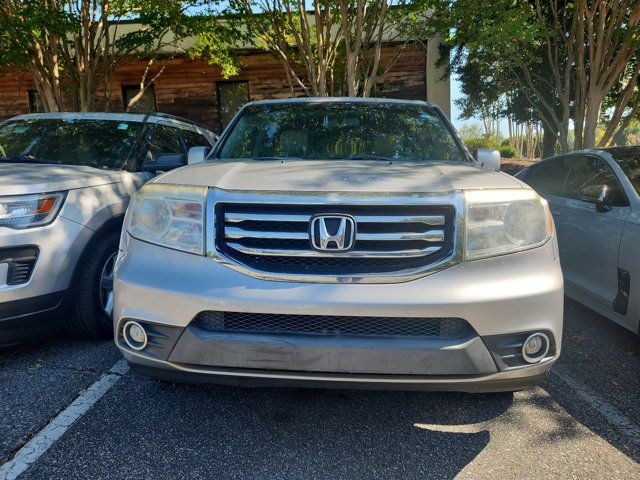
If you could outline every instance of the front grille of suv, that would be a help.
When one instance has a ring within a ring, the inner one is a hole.
[[[216,249],[234,262],[254,270],[274,275],[351,276],[384,275],[424,269],[441,261],[452,254],[454,241],[454,207],[449,205],[328,205],[248,204],[221,202],[216,205]],[[309,233],[311,219],[318,214],[329,215],[348,215],[356,221],[355,241],[351,250],[345,252],[335,251],[318,251],[312,247]]]
[[[401,336],[457,339],[475,335],[475,332],[468,322],[459,318],[424,318],[402,317],[381,317],[313,315],[277,314],[213,311],[203,311],[195,317],[194,324],[208,331],[269,334],[293,334],[351,336]]]

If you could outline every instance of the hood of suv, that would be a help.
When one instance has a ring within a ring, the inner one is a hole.
[[[0,163],[0,195],[16,195],[58,191],[89,187],[119,182],[122,178],[122,173],[118,171],[100,170],[93,167],[38,164],[14,163]]]
[[[192,185],[202,185],[229,190],[251,191],[362,192],[443,192],[456,190],[502,188],[523,188],[523,184],[507,174],[480,169],[469,164],[442,163],[422,164],[411,162],[356,161],[324,161],[307,160],[303,161],[225,161],[206,163],[185,167],[158,178],[156,182]]]

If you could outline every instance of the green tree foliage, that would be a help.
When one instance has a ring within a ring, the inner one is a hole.
[[[563,150],[595,147],[597,126],[607,98],[611,97],[612,112],[609,126],[599,143],[606,144],[612,136],[637,109],[639,98],[638,92],[640,36],[640,2],[632,0],[494,0],[487,2],[480,0],[434,0],[433,5],[437,27],[454,53],[453,70],[463,76],[470,111],[474,111],[499,94],[513,96],[514,91],[521,97],[514,105],[529,104],[521,113],[537,116],[549,131],[556,132]],[[572,122],[575,127],[574,144],[570,145],[569,129]]]
[[[402,50],[417,40],[428,39],[432,33],[428,21],[430,0],[314,0],[310,3],[299,0],[232,0],[230,4],[233,10],[242,16],[246,27],[258,40],[258,44],[274,54],[283,64],[291,90],[298,89],[311,96],[323,96],[340,94],[343,89],[350,96],[369,96],[374,90],[376,83],[394,64]],[[382,58],[382,45],[386,42],[393,42],[397,45],[396,54],[390,58]]]
[[[98,91],[104,91],[108,110],[111,103],[111,81],[116,70],[134,60],[144,59],[149,62],[140,81],[140,97],[146,88],[162,73],[167,60],[181,50],[181,43],[188,37],[196,36],[201,39],[198,52],[210,55],[210,61],[221,63],[224,74],[233,73],[233,59],[226,48],[238,34],[232,24],[221,22],[211,15],[203,16],[192,15],[192,10],[213,12],[222,2],[165,0],[2,0],[0,4],[0,67],[12,69],[29,69],[46,111],[63,111],[65,96],[71,97],[74,109],[85,111],[94,110]],[[158,67],[161,57],[166,61],[164,65]]]

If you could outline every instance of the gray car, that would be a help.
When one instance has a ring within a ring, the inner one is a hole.
[[[64,317],[67,328],[74,333],[95,338],[112,332],[113,288],[113,269],[123,217],[131,195],[159,170],[168,170],[187,163],[187,150],[190,146],[197,152],[213,146],[215,135],[191,122],[162,114],[53,113],[18,116],[0,124],[0,345],[13,344],[59,330]]]
[[[634,332],[639,334],[640,310],[640,290],[638,282],[640,278],[640,146],[588,150],[552,157],[520,172],[517,176],[535,189],[548,200],[556,224],[567,295]]]
[[[151,181],[134,195],[126,217],[115,274],[114,334],[116,344],[135,370],[166,380],[261,385],[286,385],[486,391],[518,390],[541,381],[560,353],[563,312],[563,284],[553,223],[545,200],[519,180],[500,172],[497,152],[481,150],[472,158],[440,110],[427,102],[351,98],[262,101],[246,105],[222,134],[207,162],[172,171]]]

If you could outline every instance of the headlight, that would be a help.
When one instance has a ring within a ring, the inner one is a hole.
[[[465,192],[465,260],[472,260],[520,251],[542,245],[550,238],[553,226],[547,203],[532,190],[522,189],[520,190],[481,190]]]
[[[66,194],[63,192],[29,195],[24,195],[0,197],[0,226],[3,226],[16,229],[21,229],[46,225],[52,222],[56,217],[63,203]]]
[[[131,202],[127,230],[135,238],[151,243],[182,251],[204,255],[204,216],[206,187],[196,187],[176,185],[150,184],[145,186],[135,194]]]

